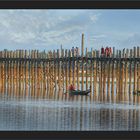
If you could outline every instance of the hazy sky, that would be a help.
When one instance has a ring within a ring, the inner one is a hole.
[[[81,47],[81,34],[84,33],[85,35],[85,47],[96,49],[100,48],[103,46],[109,46],[113,47],[114,46],[119,49],[126,47],[127,48],[131,48],[135,46],[140,46],[140,10],[0,10],[0,50],[7,49],[32,49],[49,50],[59,48],[62,43],[64,49],[69,48],[76,46]]]

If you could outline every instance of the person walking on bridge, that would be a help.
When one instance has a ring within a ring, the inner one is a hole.
[[[101,57],[104,57],[105,53],[105,51],[103,47],[101,49]]]

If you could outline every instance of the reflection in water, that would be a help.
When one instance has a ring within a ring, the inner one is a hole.
[[[21,98],[16,98],[10,97],[12,98],[6,97],[1,97],[0,106],[0,130],[51,130],[64,130],[68,131],[75,130],[73,131],[80,130],[136,130],[140,130],[140,118],[139,114],[140,106],[133,104],[128,103],[130,102],[120,103],[108,103],[110,102],[103,103],[96,101],[91,101],[90,103],[90,98],[87,99],[83,97],[83,101],[81,100],[55,100],[47,99],[49,100],[43,99]]]
[[[12,84],[8,84],[5,86],[0,86],[0,91],[1,95],[0,100],[0,130],[45,130],[50,131],[55,130],[59,131],[60,130],[68,131],[85,130],[89,131],[96,130],[94,131],[103,130],[140,130],[139,109],[140,109],[139,102],[140,96],[137,96],[135,101],[131,93],[128,97],[125,101],[124,99],[124,94],[115,95],[113,101],[111,97],[104,100],[100,100],[99,96],[95,99],[93,94],[93,96],[69,96],[68,94],[64,94],[60,90],[52,93],[43,88],[24,86],[22,88],[19,86],[9,86]]]

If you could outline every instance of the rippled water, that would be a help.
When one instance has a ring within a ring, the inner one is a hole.
[[[89,131],[95,130],[93,131],[108,130],[140,130],[140,106],[137,104],[133,104],[128,102],[114,103],[102,103],[98,101],[78,100],[74,100],[70,99],[66,100],[37,99],[26,98],[22,99],[23,98],[0,97],[0,130],[42,130],[51,131],[55,130],[62,131],[60,130],[68,131],[85,130]]]

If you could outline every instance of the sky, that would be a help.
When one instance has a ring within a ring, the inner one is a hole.
[[[81,48],[81,37],[84,32],[84,47],[90,49],[92,48],[96,50],[106,46],[113,47],[117,49],[129,48],[129,49],[140,45],[140,10],[86,10],[88,9],[78,10],[74,9],[68,10],[62,10],[60,9],[56,10],[52,9],[40,10],[19,10],[0,10],[0,50],[6,49],[11,50],[21,49],[25,49],[29,50],[30,49],[47,50],[60,49],[61,44],[64,49],[68,49],[74,47],[72,46]]]

